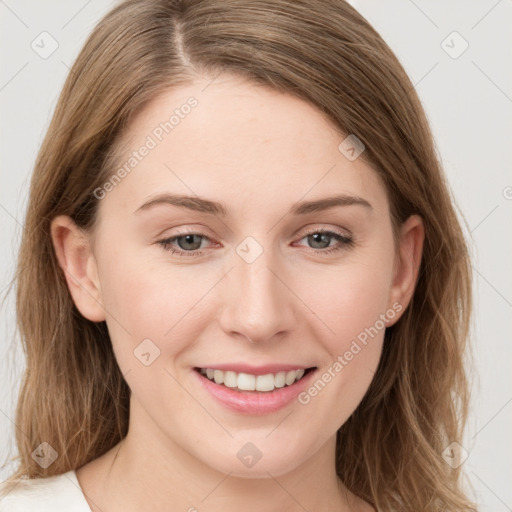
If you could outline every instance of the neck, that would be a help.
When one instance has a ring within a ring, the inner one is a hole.
[[[148,503],[153,511],[183,510],[189,512],[198,512],[204,509],[214,512],[277,510],[291,512],[302,512],[306,510],[324,511],[335,510],[342,512],[371,511],[370,507],[347,490],[336,475],[334,458],[336,440],[334,436],[321,446],[310,458],[290,471],[283,474],[273,474],[268,470],[256,478],[244,475],[239,477],[233,472],[227,474],[216,470],[172,441],[145,416],[144,421],[130,421],[130,428],[126,438],[105,454],[76,472],[92,511],[128,512],[148,509]]]

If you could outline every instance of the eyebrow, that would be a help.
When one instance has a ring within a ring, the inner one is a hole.
[[[172,205],[198,212],[211,214],[226,218],[228,214],[226,207],[222,203],[194,196],[164,193],[154,197],[140,206],[134,213],[137,213],[151,208],[158,205]],[[354,205],[361,206],[373,211],[372,205],[366,200],[358,196],[348,195],[344,194],[326,198],[298,203],[292,206],[290,213],[294,215],[306,215],[311,213],[325,210],[336,207],[350,206]]]

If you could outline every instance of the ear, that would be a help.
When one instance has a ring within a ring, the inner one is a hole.
[[[388,327],[394,324],[400,317],[406,309],[412,298],[415,289],[422,257],[424,237],[424,227],[422,219],[419,215],[412,215],[403,223],[400,229],[399,251],[395,258],[394,273],[393,280],[391,285],[388,306],[389,307],[398,302],[401,306],[401,314],[397,314],[393,321],[390,321],[387,325]]]
[[[68,216],[61,215],[54,218],[51,224],[51,233],[53,245],[60,265],[64,273],[70,293],[76,306],[84,317],[94,322],[99,322],[106,319],[105,311],[102,302],[101,289],[97,271],[96,261],[91,247],[90,240],[86,233],[74,223],[72,219]]]

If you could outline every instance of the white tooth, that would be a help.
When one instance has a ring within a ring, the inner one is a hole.
[[[296,378],[297,373],[295,370],[291,370],[286,373],[285,382],[288,385],[290,385],[294,383]]]
[[[253,375],[245,373],[239,373],[238,375],[237,386],[240,390],[253,391],[255,390],[256,377]]]
[[[224,385],[228,387],[233,388],[237,387],[237,373],[236,373],[232,371],[227,371],[225,372],[224,373]]]
[[[255,391],[267,392],[272,391],[276,388],[281,388],[287,385],[291,385],[302,378],[305,373],[305,369],[287,371],[289,372],[282,371],[275,374],[269,374],[257,376],[251,374],[228,371],[216,370],[208,368],[201,368],[200,373],[204,375],[209,379],[218,384],[223,384],[230,388],[237,388],[243,391]]]
[[[285,382],[286,372],[282,371],[283,372],[278,372],[274,377],[274,386],[277,388],[281,388],[285,386]]]
[[[259,391],[272,391],[274,388],[274,375],[272,374],[265,374],[267,375],[263,375],[257,376],[256,381],[256,390]]]

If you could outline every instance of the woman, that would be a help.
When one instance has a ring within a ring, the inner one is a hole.
[[[17,410],[19,468],[4,487],[4,510],[25,510],[45,504],[53,510],[216,510],[475,511],[460,486],[461,466],[446,458],[446,449],[455,459],[467,414],[468,390],[462,363],[471,309],[471,279],[468,253],[424,112],[408,77],[388,46],[360,14],[343,1],[195,0],[125,0],[97,25],[70,72],[35,167],[19,262],[17,307],[27,366]]]

